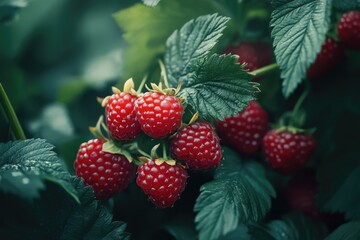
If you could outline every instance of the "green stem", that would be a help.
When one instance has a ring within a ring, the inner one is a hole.
[[[5,113],[10,123],[11,128],[14,135],[15,139],[20,140],[24,140],[27,138],[26,137],[18,119],[15,112],[7,95],[1,83],[0,84],[0,100],[3,107]]]
[[[164,140],[162,145],[163,157],[162,155],[163,159],[167,160],[168,159],[167,154],[165,143],[165,142]]]
[[[307,90],[305,90],[299,98],[296,103],[293,109],[292,114],[294,116],[296,116],[297,115],[299,111],[301,106],[306,98],[309,94],[309,91]]]
[[[161,80],[163,81],[164,85],[165,88],[169,88],[169,85],[167,77],[164,63],[160,60],[159,59],[159,63],[161,71]]]
[[[262,76],[278,69],[279,68],[278,64],[274,63],[275,64],[271,64],[261,68],[255,70],[249,73],[255,75],[257,77]]]
[[[148,75],[145,75],[142,80],[138,89],[137,92],[139,94],[142,92],[143,88],[144,87],[146,82],[147,82]]]

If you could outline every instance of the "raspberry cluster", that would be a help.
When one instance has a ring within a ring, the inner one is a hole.
[[[138,93],[133,89],[134,83],[130,80],[125,83],[124,92],[113,87],[113,95],[104,98],[101,102],[105,108],[106,122],[105,129],[112,138],[107,139],[101,135],[101,126],[105,125],[100,123],[98,127],[93,129],[97,130],[95,135],[99,137],[81,145],[74,166],[77,176],[82,177],[85,183],[92,186],[98,199],[105,199],[111,197],[128,186],[135,174],[135,166],[138,165],[136,183],[156,206],[160,208],[165,208],[173,205],[185,188],[188,175],[186,168],[192,169],[197,171],[213,169],[219,165],[222,158],[222,152],[219,138],[210,123],[198,120],[196,116],[187,124],[182,123],[185,108],[180,98],[176,96],[177,91],[173,89],[162,89],[161,85],[152,85],[154,88],[144,93]],[[150,155],[143,151],[137,141],[137,137],[142,131],[150,143],[155,139],[161,139],[165,151],[171,152],[162,157],[156,155],[157,144]],[[113,145],[117,146],[118,150],[109,152],[104,147],[105,142],[109,142]],[[139,159],[132,162],[128,155],[137,157]],[[129,155],[119,154],[126,151]],[[129,150],[125,146],[130,146]]]

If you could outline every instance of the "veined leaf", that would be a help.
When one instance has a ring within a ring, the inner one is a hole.
[[[269,231],[276,240],[322,240],[328,233],[326,226],[324,224],[313,219],[305,216],[304,214],[294,212],[286,215],[280,220],[275,220],[269,223],[268,226]]]
[[[67,212],[63,221],[63,229],[61,233],[59,233],[59,239],[67,240],[74,239],[74,240],[79,239],[102,239],[106,240],[117,239],[129,239],[129,234],[125,232],[126,224],[118,221],[112,221],[112,215],[105,206],[101,205],[99,201],[95,200],[93,189],[88,186],[84,186],[83,181],[79,178],[73,178],[72,180],[73,184],[79,193],[81,204],[74,204],[71,210]]]
[[[195,219],[196,227],[199,232],[199,240],[206,239],[208,240],[216,239],[236,229],[241,222],[246,224],[259,222],[265,215],[271,206],[271,197],[275,197],[275,191],[263,174],[259,174],[258,169],[262,167],[254,162],[243,163],[242,169],[238,171],[237,175],[233,174],[228,176],[226,175],[220,175],[223,177],[207,183],[201,187],[201,193],[196,202],[194,209],[197,214]]]
[[[349,222],[340,226],[332,233],[327,237],[326,236],[325,240],[356,240],[360,239],[360,222],[358,222],[352,221],[354,222]]]
[[[281,76],[283,79],[283,93],[286,98],[292,93],[305,77],[307,69],[315,60],[325,40],[325,35],[329,27],[331,0],[291,0],[287,1],[281,0],[272,0],[275,9],[272,14],[271,26],[273,27],[272,36],[274,38],[275,56],[281,70]]]
[[[59,185],[67,191],[75,200],[79,201],[75,190],[70,181],[70,175],[62,161],[58,158],[53,150],[53,146],[44,140],[38,139],[28,139],[30,140],[9,142],[4,144],[0,142],[0,176],[3,174],[9,174],[9,172],[20,172],[26,175],[38,176],[39,178],[51,181]],[[36,189],[40,190],[39,183],[37,183]],[[24,193],[17,193],[22,197]],[[26,195],[29,197],[37,195],[33,194],[31,195]]]
[[[332,212],[344,212],[347,218],[359,220],[360,218],[360,189],[357,187],[360,180],[360,160],[357,154],[349,156],[343,156],[336,159],[331,159],[322,165],[320,166],[317,177],[319,181],[319,192],[318,196],[319,204],[325,210]]]
[[[207,15],[199,17],[186,23],[180,30],[176,30],[167,40],[166,44],[165,61],[166,70],[170,86],[175,87],[181,82],[185,88],[187,86],[187,82],[193,79],[196,69],[194,66],[197,62],[204,59],[217,42],[226,26],[226,24],[229,20],[229,18],[220,16],[214,14],[212,15]]]
[[[17,170],[9,170],[0,172],[0,190],[6,193],[11,193],[25,199],[31,200],[39,197],[39,191],[45,188],[43,181],[37,176],[32,174],[25,174],[21,171]]]
[[[199,114],[203,118],[209,120],[216,119],[223,120],[225,116],[229,116],[234,115],[243,110],[248,104],[248,102],[254,99],[254,93],[259,91],[255,83],[250,82],[252,76],[242,68],[244,67],[237,63],[237,56],[231,55],[223,55],[213,54],[213,55],[200,61],[194,68],[194,73],[180,93],[186,100]]]

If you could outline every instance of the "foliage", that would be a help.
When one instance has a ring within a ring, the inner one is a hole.
[[[31,140],[9,142],[5,144],[0,143],[0,187],[2,190],[9,191],[13,193],[18,193],[27,200],[31,200],[39,195],[38,191],[44,187],[40,179],[47,180],[58,184],[66,190],[74,199],[78,201],[78,199],[76,191],[70,182],[70,176],[63,163],[52,150],[53,146],[45,141],[38,139],[29,139]],[[29,191],[24,192],[15,190],[24,189],[24,185],[29,187]]]
[[[275,48],[275,56],[281,70],[281,77],[284,79],[282,84],[284,97],[288,97],[305,77],[307,68],[314,62],[317,55],[320,51],[322,45],[325,40],[325,35],[329,27],[330,17],[330,0],[296,0],[288,1],[274,0],[272,2],[275,9],[272,14],[271,26],[273,27],[272,34],[274,40],[273,44]]]
[[[264,169],[259,165],[253,162],[241,162],[241,160],[232,150],[226,150],[224,156],[222,166],[217,172],[215,176],[215,180],[204,184],[201,188],[201,193],[196,202],[194,209],[197,213],[195,220],[200,239],[217,239],[237,228],[240,223],[256,223],[263,219],[263,218],[271,206],[271,197],[275,197],[275,191],[271,185],[265,177]],[[237,166],[233,167],[233,159],[237,160]]]

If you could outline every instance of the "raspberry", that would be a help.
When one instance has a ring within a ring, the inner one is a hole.
[[[77,154],[77,157],[74,163],[74,167],[77,176],[83,178],[86,185],[92,186],[98,199],[106,199],[114,195],[118,192],[126,188],[135,176],[135,167],[133,163],[131,163],[122,155],[113,154],[102,151],[102,146],[105,141],[100,139],[93,139],[89,141],[81,144]]]
[[[342,60],[343,56],[343,50],[341,46],[334,40],[330,38],[327,38],[322,46],[320,53],[318,54],[316,59],[315,62],[311,65],[307,71],[307,76],[311,79],[318,78],[325,75],[335,68],[338,63]]]
[[[251,71],[252,71],[269,64],[272,62],[272,50],[267,44],[260,42],[243,42],[238,45],[232,46],[229,47],[224,50],[224,53],[229,53],[239,55],[239,63],[242,64],[246,63],[246,70]]]
[[[257,103],[252,101],[247,108],[243,111],[234,116],[229,117],[225,117],[225,121],[217,121],[217,129],[223,141],[235,149],[239,152],[245,154],[250,154],[255,152],[259,149],[263,137],[266,133],[268,129],[268,115],[264,109]]]
[[[163,138],[169,135],[179,128],[181,124],[182,117],[183,113],[183,106],[180,102],[179,99],[174,96],[167,95],[157,92],[147,92],[141,97],[136,100],[135,105],[135,109],[137,118],[141,126],[141,129],[149,136],[153,138]]]
[[[340,40],[346,47],[357,50],[360,50],[360,11],[350,11],[342,16],[339,23],[338,28],[338,35]]]
[[[187,178],[188,177],[187,173],[181,166],[177,165],[172,166],[166,163],[166,161],[159,165],[155,164],[155,158],[140,166],[137,171],[138,175],[136,181],[137,185],[149,196],[149,200],[153,203],[160,208],[166,208],[172,206],[179,197],[183,191],[185,187]]]
[[[286,130],[279,132],[276,130],[271,130],[264,136],[263,141],[263,146],[266,157],[271,167],[276,170],[285,174],[289,174],[299,169],[304,166],[311,155],[315,149],[315,141],[312,136],[304,133],[292,133]]]
[[[217,167],[220,163],[222,156],[222,150],[220,146],[219,139],[217,135],[214,131],[212,126],[205,122],[197,122],[183,128],[179,130],[172,140],[171,145],[171,151],[173,156],[177,159],[183,161],[187,163],[189,167],[195,170],[204,170],[211,169]]]
[[[105,108],[106,116],[106,121],[110,132],[112,136],[116,139],[123,141],[130,140],[136,137],[141,131],[140,125],[136,118],[136,113],[134,109],[134,104],[136,97],[128,93],[122,92],[113,95],[107,99],[106,110]]]

